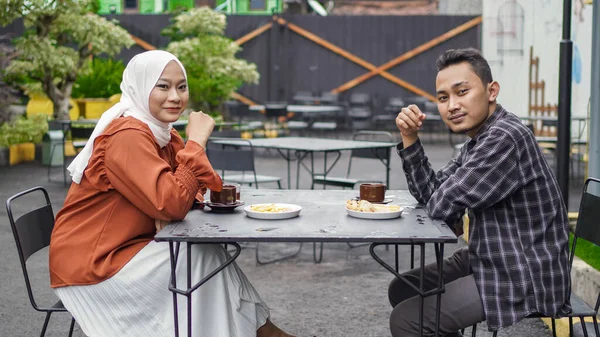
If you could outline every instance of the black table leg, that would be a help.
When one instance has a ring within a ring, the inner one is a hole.
[[[372,243],[369,250],[372,257],[381,265],[395,276],[405,282],[409,286],[415,290],[420,297],[420,306],[419,310],[420,314],[419,323],[420,336],[423,336],[424,297],[433,295],[437,295],[436,317],[435,332],[435,337],[439,336],[439,324],[441,312],[441,295],[445,290],[442,274],[443,272],[443,244],[435,244],[436,250],[436,261],[438,268],[438,287],[427,291],[423,288],[425,260],[425,243],[409,243],[413,246],[416,245],[420,246],[421,257],[420,260],[420,283],[418,288],[396,270],[384,261],[375,253],[374,249],[378,246],[385,245],[385,243]]]
[[[187,320],[188,324],[188,337],[192,337],[192,293],[234,261],[239,255],[241,251],[241,248],[239,244],[234,242],[226,243],[235,247],[235,253],[231,256],[220,266],[208,275],[195,284],[191,285],[191,246],[198,243],[187,243],[187,264],[186,268],[187,288],[186,290],[178,289],[176,282],[176,268],[179,255],[180,242],[169,241],[171,268],[171,278],[169,286],[169,290],[173,293],[174,317],[174,323],[175,337],[179,337],[179,326],[177,300],[177,294],[185,296],[187,299],[188,311]]]
[[[291,178],[291,163],[292,159],[290,155],[290,150],[288,149],[286,150],[286,154],[283,153],[281,149],[277,149],[277,151],[281,157],[282,157],[286,160],[287,164],[287,175],[288,189],[290,190],[292,189]]]

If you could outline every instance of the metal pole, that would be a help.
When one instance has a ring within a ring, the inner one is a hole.
[[[558,113],[557,158],[557,178],[563,197],[565,203],[568,208],[569,186],[569,176],[571,125],[571,108],[572,62],[572,41],[570,40],[571,22],[571,0],[564,0],[563,15],[563,35],[560,44],[559,92]]]
[[[591,75],[591,82],[590,89],[591,95],[590,112],[588,128],[589,159],[588,172],[588,176],[597,178],[600,177],[600,141],[597,136],[600,134],[600,117],[599,113],[600,107],[600,99],[595,93],[600,87],[600,4],[599,0],[593,2],[592,40]],[[600,191],[594,190],[590,191],[596,194]]]

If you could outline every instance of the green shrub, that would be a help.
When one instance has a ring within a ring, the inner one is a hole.
[[[226,16],[206,7],[199,7],[176,15],[173,20],[173,24],[163,30],[162,34],[170,37],[171,41],[165,50],[175,54],[186,68],[188,80],[190,97],[189,106],[195,110],[199,110],[212,115],[218,115],[222,103],[229,98],[231,93],[236,90],[244,84],[258,84],[260,76],[255,64],[235,56],[242,49],[232,40],[224,35],[226,24]]]
[[[87,68],[78,76],[73,88],[72,98],[108,98],[115,94],[121,93],[120,86],[125,65],[121,60],[116,61],[111,59],[94,58]]]
[[[600,270],[600,247],[599,247],[588,241],[582,239],[578,239],[575,252],[575,255],[597,270]],[[574,234],[570,233],[570,246],[572,246],[573,239],[573,235]]]
[[[35,143],[41,143],[44,135],[48,132],[48,127],[47,116],[43,114],[36,114],[38,115],[33,115],[28,118],[25,116],[21,117],[10,123],[5,123],[0,126],[0,147],[6,147],[17,144],[30,142]]]

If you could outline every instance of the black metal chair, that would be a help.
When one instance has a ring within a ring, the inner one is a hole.
[[[93,126],[89,125],[89,123],[85,123],[71,122],[70,133],[73,146],[76,152],[84,148],[88,140],[91,136],[93,132],[95,125]]]
[[[249,106],[245,104],[238,101],[227,101],[224,103],[230,120],[235,122],[242,123],[243,120],[249,118],[253,116],[253,113],[250,111]],[[259,114],[254,114],[255,116]]]
[[[264,104],[265,110],[265,115],[268,120],[272,120],[276,122],[279,117],[286,117],[288,112],[287,109],[287,103],[285,102],[268,102]]]
[[[216,144],[209,140],[206,153],[211,164],[215,170],[221,170],[221,177],[225,180],[235,183],[252,186],[259,188],[259,184],[270,183],[277,183],[279,189],[281,189],[281,177],[256,174],[256,170],[254,160],[254,150],[251,142],[244,139],[235,139],[235,141],[244,144],[241,146],[235,146]],[[226,175],[226,171],[242,172],[242,174],[236,174]]]
[[[589,183],[593,182],[598,187],[597,191],[600,191],[600,179],[594,178],[587,178],[584,185],[574,236],[570,251],[569,262],[569,269],[572,268],[577,242],[580,238],[596,245],[600,245],[600,196],[588,192]],[[570,298],[572,308],[572,312],[564,317],[569,317],[569,328],[570,336],[574,336],[573,325],[573,318],[579,318],[582,328],[585,337],[589,336],[584,318],[588,317],[592,318],[596,336],[600,336],[600,331],[597,319],[598,312],[600,305],[600,291],[595,304],[593,308],[572,292]],[[552,326],[553,336],[556,337],[555,318],[537,314],[528,316],[528,318],[550,318]],[[476,324],[472,331],[472,336],[476,337]],[[497,337],[499,331],[495,331],[493,336]]]
[[[67,186],[67,175],[66,171],[67,165],[66,161],[67,157],[66,150],[66,138],[70,135],[72,145],[76,152],[84,148],[94,129],[94,126],[90,125],[90,123],[82,123],[71,121],[49,121],[49,130],[56,131],[62,131],[63,137],[61,143],[57,143],[52,145],[50,153],[50,161],[48,167],[48,181],[51,181],[50,176],[52,165],[52,159],[57,146],[62,146],[62,159],[63,181],[65,186]]]
[[[381,161],[385,165],[386,169],[385,176],[386,176],[385,183],[389,188],[389,164],[391,153],[391,148],[379,148],[377,149],[356,149],[351,151],[346,176],[342,177],[318,175],[314,175],[311,188],[314,188],[315,184],[335,186],[346,188],[354,188],[357,183],[368,181],[349,177],[351,170],[353,158],[374,159]],[[382,131],[359,131],[353,134],[353,140],[366,140],[377,141],[392,142],[394,138],[390,132]],[[375,182],[371,180],[367,180],[370,182]]]
[[[47,191],[42,187],[35,187],[9,197],[6,202],[6,206],[9,220],[16,244],[21,265],[30,302],[35,310],[46,313],[46,315],[40,336],[44,336],[52,313],[57,312],[68,312],[64,307],[60,300],[51,307],[41,307],[36,303],[32,289],[26,262],[36,252],[48,246],[50,242],[50,238],[54,225],[54,216],[49,197]],[[13,217],[12,205],[17,199],[37,191],[41,191],[45,197],[46,205],[28,212],[16,219]],[[68,336],[72,337],[75,321],[72,317]]]

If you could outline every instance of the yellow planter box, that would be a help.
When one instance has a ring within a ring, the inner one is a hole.
[[[82,110],[82,115],[87,119],[99,119],[103,113],[115,104],[114,102],[109,99],[101,98],[86,98],[77,100],[80,107],[81,112]]]
[[[77,153],[73,145],[71,140],[67,140],[66,142],[65,140],[65,156],[75,156]]]
[[[23,143],[21,144],[17,144],[9,146],[9,165],[13,166],[14,165],[24,162],[33,161],[35,160],[35,143]]]
[[[31,94],[30,99],[26,107],[26,114],[28,117],[32,115],[39,114],[45,114],[49,116],[53,116],[53,108],[54,106],[51,100],[44,95],[38,94]],[[70,99],[71,110],[69,110],[70,120],[76,120],[80,117],[80,112],[78,104],[74,100]]]

